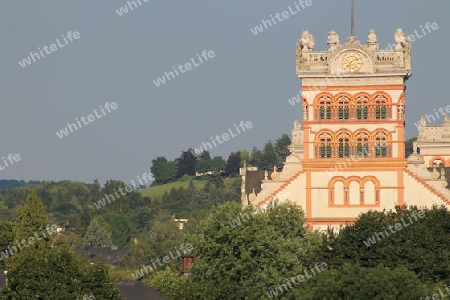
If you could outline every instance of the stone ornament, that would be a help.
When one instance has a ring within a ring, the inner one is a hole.
[[[399,119],[403,119],[404,118],[405,108],[405,104],[403,102],[399,102],[398,107],[398,117]]]
[[[444,117],[444,126],[450,126],[450,118],[448,114],[447,113]]]
[[[403,28],[397,28],[396,33],[395,31],[394,37],[396,45],[396,50],[403,50],[403,49],[409,41],[409,39],[404,33],[402,29]]]
[[[424,116],[422,115],[420,118],[420,126],[425,127],[426,125],[426,120]]]
[[[369,49],[373,50],[377,50],[379,46],[376,33],[374,29],[370,29],[368,34],[368,38],[367,42],[369,47]]]
[[[257,198],[255,191],[255,188],[253,188],[252,192],[249,196],[249,203],[250,203],[254,202]]]
[[[312,34],[311,34],[307,31],[303,31],[303,32],[299,41],[300,42],[301,52],[311,52],[314,47],[315,41]]]
[[[436,165],[433,169],[431,176],[431,179],[436,180],[440,177],[440,174],[437,170]]]
[[[331,30],[328,34],[327,44],[329,45],[329,51],[334,51],[340,43],[339,36],[334,30]]]
[[[271,179],[274,180],[278,179],[279,175],[279,172],[277,172],[277,169],[275,165],[273,168],[273,171],[271,175]]]
[[[301,123],[297,120],[295,120],[293,124],[294,126],[294,127],[292,131],[292,146],[296,146],[299,147],[302,145],[303,135]]]
[[[414,153],[411,154],[407,159],[408,164],[423,164],[424,162],[423,158],[416,152],[416,148],[414,148]]]

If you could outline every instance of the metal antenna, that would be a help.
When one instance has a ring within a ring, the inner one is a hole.
[[[354,0],[352,0],[351,5],[351,36],[354,36]]]

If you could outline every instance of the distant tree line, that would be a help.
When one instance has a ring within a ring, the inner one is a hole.
[[[239,168],[243,166],[245,160],[248,166],[254,166],[260,169],[271,169],[275,166],[281,166],[285,159],[290,153],[288,147],[291,143],[291,140],[287,134],[284,134],[274,142],[269,140],[261,150],[254,146],[250,154],[248,150],[244,149],[230,153],[226,161],[221,156],[211,157],[209,151],[203,151],[200,155],[196,156],[192,148],[181,152],[180,157],[172,161],[167,160],[165,156],[160,156],[152,160],[151,171],[155,178],[154,185],[160,185],[176,181],[185,175],[194,176],[197,174],[220,174],[223,176],[236,176],[239,172]]]
[[[0,190],[11,188],[16,188],[27,185],[39,184],[42,182],[40,181],[35,181],[29,180],[28,182],[23,180],[12,180],[2,179],[4,180],[0,180]]]
[[[94,204],[106,195],[112,195],[121,188],[125,190],[125,183],[117,180],[108,180],[103,188],[98,183],[90,184],[79,182],[64,181],[58,182],[46,182],[38,185],[0,191],[0,219],[8,222],[14,219],[17,213],[17,208],[26,203],[27,196],[34,188],[45,206],[51,223],[64,228],[64,234],[60,234],[54,245],[61,246],[126,246],[136,237],[151,230],[154,223],[159,220],[170,220],[173,224],[172,217],[174,214],[180,218],[193,218],[215,205],[231,200],[239,201],[241,182],[240,178],[232,179],[232,184],[225,186],[223,177],[216,175],[210,175],[202,182],[207,182],[198,189],[192,180],[187,187],[174,188],[165,192],[162,196],[153,198],[145,197],[138,191],[134,190],[117,198],[106,205],[95,209]],[[0,228],[0,251],[9,245],[10,235],[7,234],[8,230]]]

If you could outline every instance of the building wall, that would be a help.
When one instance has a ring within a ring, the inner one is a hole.
[[[427,206],[450,203],[412,173],[405,170],[408,164],[405,158],[405,81],[410,75],[410,44],[397,45],[398,50],[376,50],[376,36],[370,36],[371,45],[363,45],[353,37],[349,37],[347,43],[339,45],[332,33],[327,41],[330,46],[328,51],[317,52],[309,48],[313,36],[304,31],[297,45],[297,75],[302,81],[303,132],[294,136],[293,130],[292,162],[298,155],[301,172],[288,176],[282,172],[279,177],[287,180],[263,181],[263,188],[259,197],[255,201],[259,207],[264,207],[270,199],[289,200],[301,206],[305,212],[307,223],[317,229],[324,229],[328,226],[337,227],[354,222],[360,214],[372,210],[395,209],[396,205],[408,205]],[[450,139],[450,118],[446,117],[444,129],[424,128],[419,135],[418,146],[422,145],[421,154],[428,164],[439,154],[450,167],[450,143],[440,146],[435,141],[421,140],[445,134]],[[356,114],[358,97],[366,97],[368,103],[368,117],[358,119]],[[369,157],[357,156],[357,138],[368,138]],[[375,155],[376,138],[385,138],[389,151],[387,156]],[[339,101],[347,101],[339,97],[348,98],[349,118],[338,119]],[[384,97],[386,108],[386,118],[376,118],[376,101]],[[349,138],[350,154],[339,155],[339,138]],[[328,138],[331,142],[332,153],[331,157],[321,157],[320,146]],[[325,105],[323,101],[329,101],[332,112],[330,118],[321,116],[320,107]],[[303,150],[299,151],[299,138],[302,142]],[[397,28],[396,37],[402,34]],[[293,129],[300,129],[297,122]],[[361,132],[367,136],[362,137]],[[360,57],[355,60],[355,55]]]

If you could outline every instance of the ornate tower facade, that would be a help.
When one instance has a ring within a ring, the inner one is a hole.
[[[253,196],[250,203],[262,208],[272,199],[293,201],[301,206],[305,212],[308,224],[314,227],[323,228],[329,225],[343,225],[354,221],[360,213],[371,209],[380,210],[406,204],[411,205],[450,204],[450,194],[448,199],[414,174],[418,163],[417,156],[410,170],[405,154],[405,82],[411,75],[411,46],[409,40],[400,28],[393,34],[396,46],[394,50],[379,50],[376,32],[370,29],[365,45],[352,36],[342,45],[336,31],[329,31],[327,43],[330,48],[326,51],[313,51],[315,42],[314,38],[308,31],[304,31],[297,43],[296,62],[296,74],[301,80],[303,115],[302,125],[297,120],[294,125],[291,155],[287,157],[282,172],[263,180],[259,194]],[[243,194],[243,203],[248,205],[248,197]]]
[[[302,88],[304,139],[304,156],[302,164],[305,171],[307,184],[306,199],[309,203],[308,207],[325,207],[336,208],[323,219],[309,218],[314,225],[329,221],[341,222],[339,218],[342,210],[360,212],[363,207],[380,207],[380,199],[389,199],[397,204],[404,204],[404,188],[402,173],[407,164],[404,152],[405,132],[404,128],[405,82],[411,74],[410,57],[410,42],[399,28],[395,34],[396,50],[378,50],[377,36],[374,30],[369,31],[367,45],[362,44],[352,35],[345,44],[340,44],[339,37],[336,32],[330,31],[328,37],[329,51],[316,52],[310,47],[313,37],[307,32],[303,32],[297,46],[297,76],[302,79]],[[318,206],[312,206],[313,199],[321,199],[322,203]],[[314,211],[307,211],[307,215],[312,216]]]

